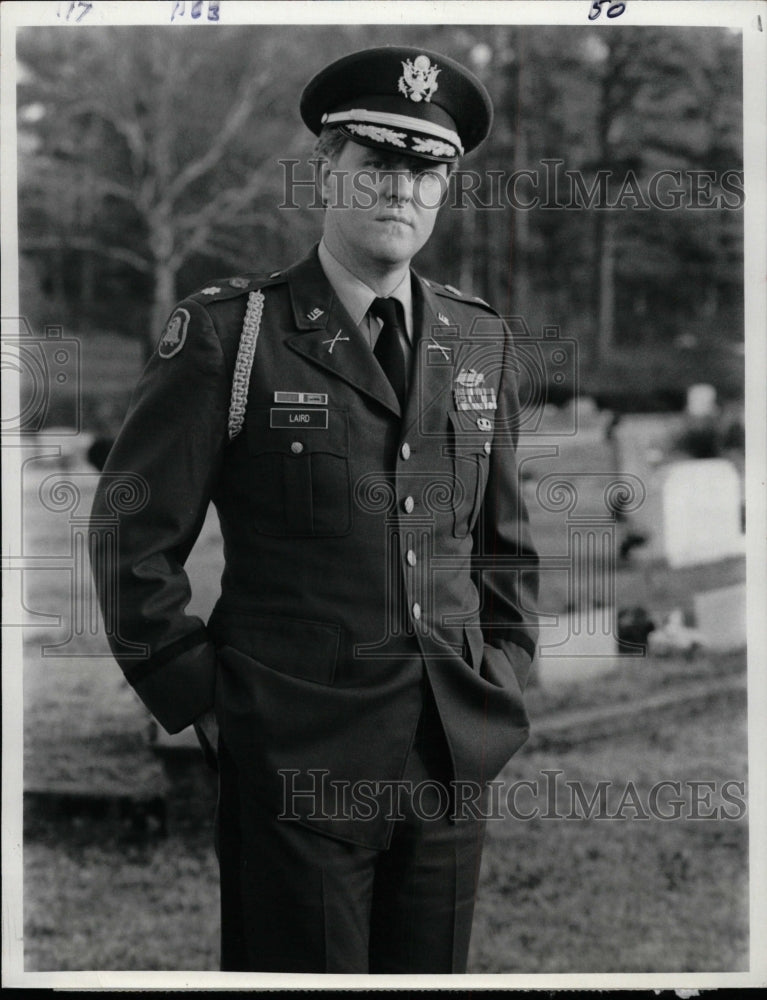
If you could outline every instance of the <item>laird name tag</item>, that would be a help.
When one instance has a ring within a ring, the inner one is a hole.
[[[271,408],[270,413],[270,428],[279,428],[328,429],[328,409],[308,410],[293,408]]]

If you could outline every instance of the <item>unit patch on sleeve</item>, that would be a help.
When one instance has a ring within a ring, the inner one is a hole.
[[[183,347],[187,336],[187,332],[191,314],[184,308],[177,308],[171,317],[166,326],[159,344],[158,355],[164,359],[168,359],[179,353]]]

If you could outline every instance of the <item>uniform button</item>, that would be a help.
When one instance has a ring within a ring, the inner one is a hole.
[[[415,552],[411,549],[407,551],[406,558],[408,563],[411,567],[415,566],[417,562],[417,558]]]
[[[414,603],[412,610],[413,617],[416,621],[420,620],[421,616],[421,608],[418,603]]]
[[[412,513],[414,506],[414,500],[412,496],[409,496],[404,499],[403,506],[406,513]]]
[[[304,447],[302,443],[297,441],[291,442],[291,449],[292,453],[296,454],[300,454],[303,450]]]
[[[410,457],[411,451],[409,444],[406,442],[404,442],[401,447],[401,455],[403,459],[407,461]]]
[[[491,443],[487,440],[484,444],[484,450],[487,455],[491,454]]]

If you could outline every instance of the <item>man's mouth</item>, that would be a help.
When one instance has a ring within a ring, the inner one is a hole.
[[[388,222],[393,221],[412,227],[412,222],[409,218],[397,213],[390,212],[376,217],[376,221]]]

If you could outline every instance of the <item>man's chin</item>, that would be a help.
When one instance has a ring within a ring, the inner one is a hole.
[[[399,264],[407,262],[417,253],[421,245],[413,237],[412,227],[402,224],[395,224],[393,228],[389,230],[372,243],[370,247],[371,256],[391,264]]]

